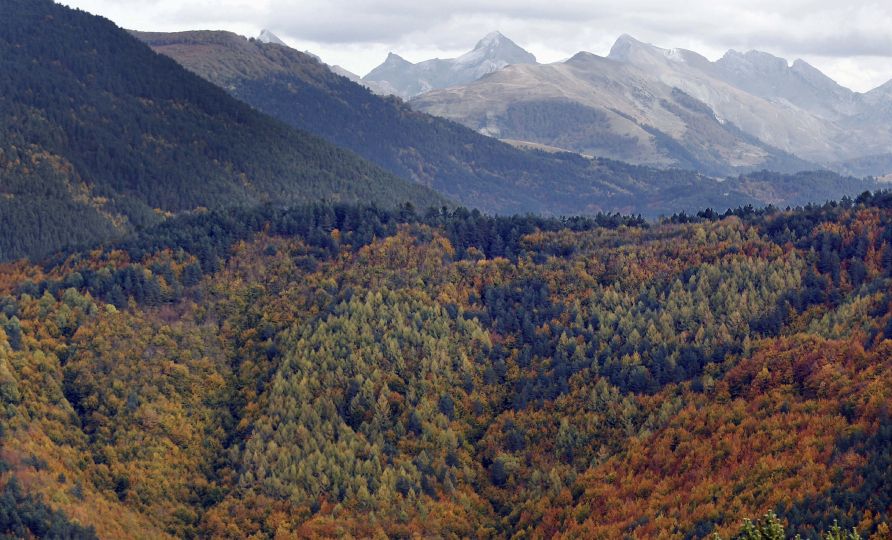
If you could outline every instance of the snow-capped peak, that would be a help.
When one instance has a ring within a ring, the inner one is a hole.
[[[269,44],[270,43],[284,46],[288,46],[284,42],[269,30],[267,29],[263,29],[260,34],[258,38],[259,41]]]

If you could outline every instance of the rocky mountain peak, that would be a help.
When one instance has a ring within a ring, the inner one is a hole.
[[[433,59],[413,64],[391,52],[383,63],[364,77],[364,81],[379,83],[394,90],[395,94],[407,99],[431,90],[473,82],[508,65],[517,64],[536,64],[536,57],[499,32],[492,32],[477,42],[473,50],[457,58],[451,59]]]
[[[267,29],[263,29],[258,37],[258,40],[264,43],[270,44],[274,44],[283,46],[287,46],[283,41],[272,32]]]
[[[716,64],[730,71],[745,73],[781,73],[786,72],[789,68],[787,60],[761,51],[752,50],[745,52],[740,52],[732,49],[727,52]]]
[[[456,59],[457,63],[464,65],[475,63],[479,64],[487,62],[501,67],[512,64],[527,64],[536,63],[536,57],[497,31],[489,34],[479,41],[472,51]]]

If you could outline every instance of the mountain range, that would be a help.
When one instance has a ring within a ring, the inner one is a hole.
[[[691,170],[662,170],[605,159],[591,159],[572,153],[514,147],[441,118],[415,111],[398,99],[378,96],[336,72],[311,55],[286,47],[225,32],[202,32],[134,33],[140,40],[258,109],[299,129],[322,136],[330,142],[354,151],[396,175],[429,186],[461,204],[496,213],[534,212],[554,215],[603,212],[632,212],[651,217],[706,207],[724,208],[750,204],[797,204],[855,194],[873,185],[825,173],[793,177],[758,175],[717,180]],[[790,171],[816,167],[787,156]]]
[[[544,149],[520,149],[443,119],[414,110],[398,99],[381,97],[337,74],[313,56],[289,48],[270,31],[253,41],[228,33],[138,34],[155,48],[207,80],[202,80],[107,21],[41,1],[30,7],[18,0],[4,4],[2,93],[0,97],[3,136],[0,157],[0,223],[17,233],[0,239],[0,260],[43,256],[65,246],[118,237],[181,213],[258,203],[289,204],[313,201],[367,201],[391,207],[409,201],[418,207],[439,206],[453,202],[496,213],[594,214],[598,212],[640,213],[652,217],[706,207],[725,208],[751,204],[797,204],[862,192],[874,185],[824,173],[793,177],[760,174],[719,180],[693,171],[656,169]],[[477,48],[485,53],[506,43],[496,34]],[[36,32],[45,16],[55,17],[58,22]]]
[[[480,132],[506,140],[551,147],[646,165],[692,168],[708,174],[728,174],[763,168],[784,171],[821,167],[880,176],[888,174],[892,140],[888,85],[861,95],[843,87],[801,59],[791,63],[762,51],[729,52],[715,62],[687,49],[663,49],[623,34],[605,57],[582,52],[563,62],[543,65],[504,36],[493,34],[462,58],[474,57],[475,64],[499,69],[482,69],[472,82],[446,76],[422,78],[419,73],[454,73],[456,61],[433,60],[411,65],[394,54],[365,78],[411,100],[412,106],[418,110],[452,119]],[[492,41],[503,44],[510,54],[503,53],[501,47],[483,46]]]

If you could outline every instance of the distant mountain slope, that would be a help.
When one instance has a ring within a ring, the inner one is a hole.
[[[328,65],[329,69],[333,72],[367,88],[373,92],[380,95],[390,95],[395,93],[385,83],[383,85],[369,81],[363,81],[362,77],[338,65]],[[262,43],[279,45],[285,47],[289,47],[285,42],[268,29],[263,29],[256,39]],[[303,51],[304,54],[309,56],[322,63],[322,59],[308,51]],[[133,33],[138,35],[138,32]]]
[[[513,65],[471,83],[430,91],[411,100],[415,109],[452,119],[481,132],[506,139],[520,140],[648,165],[687,167],[710,173],[765,168],[785,171],[821,166],[887,153],[892,146],[892,99],[887,86],[862,95],[843,87],[800,58],[789,65],[786,60],[760,51],[731,52],[714,62],[690,50],[657,48],[625,34],[618,39],[606,58],[583,52],[564,62],[546,65]],[[868,169],[874,175],[888,174],[888,170]]]
[[[390,89],[392,93],[404,98],[410,98],[431,90],[469,83],[509,65],[518,64],[536,64],[536,58],[499,32],[493,32],[478,42],[473,50],[455,59],[433,59],[414,64],[393,53],[389,54],[385,62],[366,75],[362,80]]]
[[[186,32],[173,34],[134,33],[159,52],[164,53],[262,111],[354,151],[401,176],[427,185],[468,206],[499,213],[532,212],[552,214],[573,214],[613,211],[640,213],[651,217],[710,206],[724,208],[747,204],[794,204],[835,198],[869,189],[870,184],[832,175],[807,175],[789,178],[786,190],[779,191],[764,183],[779,181],[779,175],[744,181],[737,178],[724,182],[682,170],[667,171],[630,165],[606,159],[590,160],[574,154],[520,150],[449,121],[414,111],[397,99],[384,99],[331,72],[327,67],[305,53],[224,32]]]
[[[829,164],[828,168],[841,174],[850,175],[860,177],[872,176],[879,177],[887,177],[892,174],[892,153],[885,153],[887,154],[871,155],[845,161]]]
[[[623,36],[611,52],[610,58],[649,69],[660,82],[674,85],[707,104],[720,119],[731,122],[750,135],[800,157],[827,166],[837,162],[859,161],[863,158],[888,153],[892,147],[892,99],[885,85],[864,94],[854,92],[840,85],[816,68],[800,59],[791,62],[760,51],[741,53],[732,50],[715,62],[710,62],[698,54],[680,49],[663,49]],[[870,175],[883,175],[891,172],[874,161],[879,168],[865,170]],[[617,50],[630,52],[616,55]],[[731,85],[731,92],[723,85]]]
[[[609,59],[581,52],[565,63],[546,65],[520,65],[510,66],[468,85],[430,92],[414,99],[411,105],[419,110],[452,119],[481,132],[501,138],[523,140],[641,164],[682,167],[719,175],[764,168],[785,171],[795,171],[817,167],[764,142],[744,131],[731,120],[721,118],[699,98],[703,96],[693,88],[686,89],[677,81],[658,79],[659,66],[647,66],[643,60],[629,61],[645,54],[636,43],[627,40],[617,44]],[[728,98],[746,100],[746,95],[726,85],[721,86]],[[763,109],[757,112],[767,116],[776,113],[765,101],[751,99]]]
[[[789,66],[787,60],[764,52],[752,50],[744,53],[732,50],[715,62],[700,65],[701,68],[718,78],[738,88],[760,97],[775,101],[788,103],[823,118],[836,119],[852,113],[857,107],[857,98],[855,92],[843,87],[811,65],[799,58]]]
[[[418,205],[441,204],[443,199],[421,186],[400,180],[354,155],[258,113],[150,49],[106,20],[43,0],[6,0],[0,4],[0,226],[0,260],[28,255],[38,256],[64,245],[103,238],[159,220],[164,214],[198,208],[264,202],[292,203],[315,200],[372,201],[388,206],[410,200]]]

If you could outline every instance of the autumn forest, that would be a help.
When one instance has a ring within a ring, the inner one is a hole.
[[[892,385],[892,195],[864,195],[855,200],[788,211],[743,209],[726,213],[679,214],[658,224],[605,215],[590,219],[488,218],[474,211],[317,205],[283,211],[271,207],[239,212],[210,212],[171,221],[121,243],[62,255],[42,265],[21,262],[4,266],[0,286],[0,394],[3,400],[4,516],[34,535],[177,537],[554,537],[590,538],[738,536],[746,520],[773,512],[773,525],[812,539],[836,526],[865,538],[887,538],[892,492]]]
[[[142,34],[160,53],[110,21],[48,0],[0,0],[0,539],[228,539],[381,538],[777,540],[892,540],[892,192],[880,177],[849,178],[827,169],[792,174],[736,168],[738,177],[719,178],[697,170],[666,169],[505,142],[420,111],[396,97],[381,97],[296,49],[225,33]],[[692,111],[711,111],[688,95]]]

